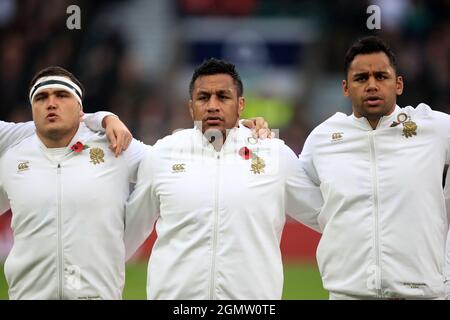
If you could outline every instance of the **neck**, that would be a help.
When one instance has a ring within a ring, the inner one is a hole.
[[[376,119],[367,119],[373,130],[375,130],[380,120],[380,118]]]
[[[38,135],[40,139],[47,148],[56,148],[67,147],[73,137],[66,138],[55,140],[51,138],[40,136],[38,133]]]
[[[76,130],[73,132],[71,132],[63,135],[59,133],[49,133],[43,134],[38,131],[36,131],[37,134],[39,138],[42,142],[47,148],[56,148],[67,147],[75,135],[76,131]]]
[[[216,130],[209,130],[203,133],[208,142],[211,143],[216,151],[220,151],[226,139],[226,133]]]
[[[395,110],[396,105],[394,105],[390,110],[389,112],[383,115],[377,116],[379,117],[373,116],[373,118],[368,118],[368,117],[354,111],[353,112],[354,116],[358,118],[365,117],[368,121],[373,130],[375,130],[380,120],[383,116],[388,116],[392,114]]]
[[[209,129],[202,133],[208,141],[210,143],[211,143],[216,151],[220,151],[224,144],[226,140],[229,133],[233,128],[229,129],[227,129],[223,131],[216,129]]]

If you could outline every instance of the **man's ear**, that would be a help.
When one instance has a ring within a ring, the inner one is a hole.
[[[397,76],[396,83],[396,93],[397,95],[401,95],[403,92],[404,84],[402,76]]]
[[[81,104],[79,104],[80,108],[80,118],[82,118],[84,116],[83,107]]]
[[[342,88],[343,96],[347,97],[349,96],[348,89],[348,85],[347,80],[342,80]]]
[[[193,103],[192,99],[190,99],[188,103],[189,112],[193,121],[195,120],[194,118]]]
[[[245,107],[245,99],[246,98],[242,97],[237,98],[239,99],[238,104],[238,112],[239,118],[241,117],[241,113],[242,113]]]

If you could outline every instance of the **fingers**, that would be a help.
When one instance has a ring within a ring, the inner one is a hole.
[[[127,129],[125,133],[124,131],[124,139],[123,139],[124,141],[122,147],[123,150],[127,150],[127,149],[131,143],[132,141],[132,137],[133,139],[131,132],[130,133]]]
[[[258,132],[259,139],[262,139],[263,140],[267,138],[270,132],[266,129],[262,128],[263,129],[259,129]]]
[[[106,134],[109,141],[110,141],[110,145],[109,148],[114,152],[116,151],[117,145],[117,140],[115,134],[113,130],[106,130]]]
[[[271,131],[271,130],[267,121],[262,117],[256,117],[254,118],[241,120],[243,125],[251,130],[252,137],[256,139],[261,139],[263,140],[269,138],[273,138],[275,137],[275,133]]]
[[[261,139],[263,140],[268,138],[272,138],[275,136],[274,134],[270,129],[267,121],[262,117],[257,117],[253,119],[255,124],[256,134],[257,132],[257,138]]]
[[[132,141],[132,135],[129,131],[124,129],[125,130],[119,130],[111,131],[112,136],[110,140],[111,141],[110,148],[115,154],[116,158],[117,157],[124,151],[128,148]]]
[[[117,146],[115,150],[115,156],[117,157],[121,154],[123,150],[124,140],[124,132],[122,131],[114,131],[114,133],[116,140],[116,144]]]
[[[263,129],[261,128],[268,129],[268,124],[263,117],[258,117],[254,118],[255,125],[257,129]]]
[[[123,150],[122,145],[118,144],[115,150],[115,156],[117,157],[121,154]]]
[[[255,127],[255,123],[253,119],[243,119],[242,122],[243,126],[244,126],[250,129],[254,129]]]
[[[252,134],[253,138],[259,139],[263,140],[268,138],[270,139],[275,138],[275,132],[272,132],[270,129],[266,128],[262,128],[258,130],[252,130]]]
[[[109,148],[115,155],[115,157],[118,157],[122,151],[121,147],[118,145],[113,146],[113,145],[110,144]]]
[[[263,140],[269,138],[271,139],[275,137],[275,133],[270,130],[266,125],[267,125],[267,122],[263,122],[266,124],[264,127],[258,126],[253,129],[252,130],[252,137],[254,138]]]
[[[117,158],[124,150],[126,150],[131,143],[133,138],[131,133],[121,120],[115,116],[109,116],[105,118],[106,120],[106,134],[110,142],[109,148],[113,151]]]

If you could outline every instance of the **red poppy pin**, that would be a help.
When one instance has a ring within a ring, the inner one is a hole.
[[[76,153],[80,153],[84,150],[89,148],[89,146],[87,145],[85,145],[79,141],[78,141],[73,145],[71,146],[71,150]]]
[[[239,151],[239,155],[245,160],[250,160],[248,159],[252,158],[252,152],[249,148],[245,147],[242,147]]]

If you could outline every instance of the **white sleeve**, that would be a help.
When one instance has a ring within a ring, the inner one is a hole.
[[[448,229],[448,233],[447,237],[446,246],[445,268],[446,286],[446,296],[447,300],[450,300],[450,229]],[[447,216],[447,223],[449,223],[450,221],[450,167],[447,172],[444,190],[446,208]],[[447,224],[447,229],[449,226],[449,224]]]
[[[136,186],[126,205],[125,216],[125,234],[124,239],[126,254],[127,261],[150,235],[153,229],[153,226],[159,216],[159,199],[155,193],[153,180],[153,149],[149,149],[142,160],[138,170],[138,177]]]
[[[447,218],[448,226],[450,226],[450,167],[447,167],[446,177],[444,189],[445,202],[446,206]]]
[[[434,111],[434,115],[435,114],[438,121],[437,123],[442,129],[444,133],[446,140],[446,144],[447,150],[445,163],[448,165],[450,164],[450,116],[445,113]],[[448,230],[446,245],[445,260],[445,274],[446,282],[445,280],[446,290],[446,296],[447,300],[450,300],[450,230]],[[447,216],[447,222],[450,223],[450,169],[448,169],[447,172],[444,190],[445,201]],[[447,229],[449,226],[447,224]]]
[[[447,240],[446,243],[445,262],[445,276],[446,294],[446,299],[449,300],[450,300],[450,230],[448,230]]]
[[[8,197],[4,189],[3,183],[2,170],[1,165],[2,167],[2,161],[0,157],[0,215],[4,214],[10,207],[10,205]]]
[[[450,116],[446,114],[445,113],[444,122],[444,127],[446,131],[445,130],[447,145],[447,155],[446,164],[449,165],[450,165]]]
[[[102,125],[103,119],[107,116],[114,116],[118,117],[116,115],[110,112],[102,111],[97,112],[92,114],[88,113],[84,115],[82,119],[83,121],[90,130],[98,132],[105,132],[105,127],[104,129]]]
[[[285,159],[286,181],[285,186],[286,208],[286,213],[294,219],[319,232],[321,232],[318,222],[318,216],[323,205],[323,198],[319,186],[314,183],[306,173],[306,171],[297,157],[291,149],[285,146],[282,158]]]
[[[0,216],[6,212],[9,208],[9,203],[8,198],[4,191],[2,190],[0,190]]]
[[[446,295],[446,299],[449,300],[450,300],[450,232],[449,232],[447,237],[446,248],[445,267],[445,277]]]
[[[320,186],[321,182],[313,161],[313,149],[314,145],[313,138],[313,134],[310,134],[306,140],[304,144],[303,148],[299,156],[299,159],[301,166],[304,170],[307,175],[315,185]]]
[[[10,204],[7,195],[4,191],[0,183],[0,215],[4,214],[9,208],[10,210]]]
[[[435,120],[435,124],[434,126],[440,130],[438,131],[443,132],[443,133],[445,140],[446,154],[446,158],[445,162],[448,166],[450,163],[450,115],[442,112],[437,111],[433,111],[433,113],[432,114]],[[417,108],[420,108],[418,107],[424,104],[420,104]]]
[[[137,181],[138,169],[141,162],[144,158],[147,152],[151,147],[138,140],[133,139],[131,143],[127,149],[123,154],[126,159],[127,166],[128,170],[129,182],[135,184]]]
[[[12,123],[8,122],[0,121],[0,155],[11,146],[27,137],[32,136],[35,132],[35,127],[34,122],[30,121],[25,123]]]

